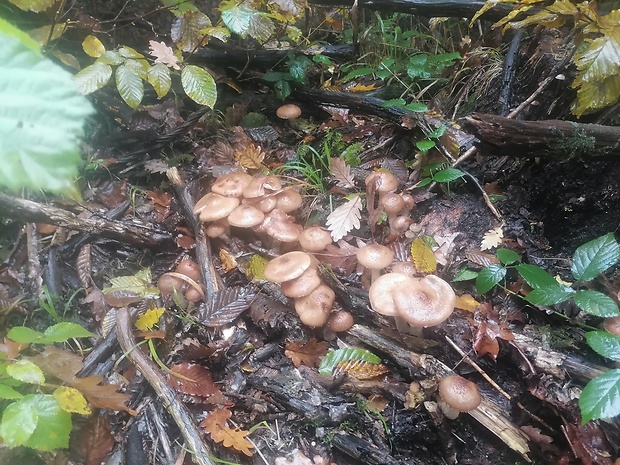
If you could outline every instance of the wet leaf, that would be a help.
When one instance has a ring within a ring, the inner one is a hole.
[[[301,341],[288,342],[285,347],[285,355],[292,360],[293,364],[297,367],[303,365],[311,367],[317,365],[323,356],[327,353],[328,343],[324,341],[320,342],[313,338],[304,343]]]
[[[340,158],[331,158],[330,163],[330,172],[332,176],[336,179],[338,185],[344,188],[355,188],[354,179],[351,171],[351,167],[347,165],[344,159]]]
[[[534,290],[527,294],[525,298],[527,301],[535,305],[541,305],[545,306],[550,305],[554,305],[565,301],[572,297],[575,293],[574,289],[556,284],[555,286],[549,287],[542,287]]]
[[[575,304],[583,311],[592,315],[603,317],[609,317],[620,316],[618,306],[612,298],[598,291],[585,289],[587,290],[578,290],[573,297]]]
[[[17,401],[7,406],[4,410],[2,417],[2,421],[0,424],[0,436],[9,447],[23,446],[35,430],[38,420],[38,413],[33,402],[21,402]]]
[[[234,449],[243,453],[247,456],[252,456],[253,454],[251,450],[253,447],[246,437],[250,431],[244,431],[237,428],[233,429],[229,428],[227,422],[231,418],[232,414],[229,409],[219,409],[210,413],[200,424],[215,442],[221,443],[225,447]]]
[[[19,360],[6,366],[6,374],[14,379],[31,384],[45,384],[45,378],[43,372],[37,365],[27,360]]]
[[[178,58],[174,54],[174,52],[172,48],[168,46],[163,42],[157,42],[150,39],[149,44],[150,55],[156,58],[155,63],[160,63],[165,65],[170,68],[177,70],[180,70],[179,62]]]
[[[211,372],[206,368],[200,365],[192,363],[184,363],[171,366],[171,372],[167,376],[168,382],[174,389],[185,394],[206,398],[210,398],[211,401],[217,399],[217,403],[224,403],[225,399],[220,390],[219,386],[213,382]],[[182,375],[182,377],[175,376],[174,374]]]
[[[187,65],[182,71],[181,76],[181,80],[183,88],[187,95],[193,100],[200,105],[204,105],[213,108],[217,99],[217,92],[215,82],[210,74],[200,67],[193,65]]]
[[[121,386],[111,384],[109,385],[100,385],[104,378],[100,376],[90,376],[85,378],[77,378],[70,384],[75,388],[81,392],[94,407],[119,411],[126,411],[132,415],[137,413],[131,409],[125,403],[129,401],[129,396],[123,393],[116,392]]]
[[[83,95],[87,95],[96,91],[104,87],[109,81],[112,75],[112,69],[110,65],[102,62],[97,62],[89,66],[88,66],[74,76],[74,81],[76,84],[78,89]]]
[[[335,369],[340,363],[355,360],[363,361],[375,364],[380,364],[381,359],[369,351],[361,348],[347,348],[343,349],[339,349],[331,351],[322,359],[319,368],[319,373],[330,377]]]
[[[504,248],[496,250],[496,255],[500,262],[505,265],[509,265],[519,261],[520,257],[517,253],[509,249],[502,249]]]
[[[558,284],[554,277],[539,267],[531,264],[520,264],[515,267],[520,275],[521,275],[528,285],[534,289],[557,286]]]
[[[0,399],[10,400],[15,399],[21,398],[22,394],[17,391],[10,386],[6,385],[7,384],[0,383]]]
[[[207,42],[208,38],[205,33],[212,25],[211,21],[207,15],[197,10],[185,12],[175,20],[171,28],[171,37],[179,49],[185,52],[191,52],[199,46]]]
[[[231,287],[218,291],[214,301],[213,307],[210,312],[208,317],[201,321],[202,324],[211,327],[219,327],[230,323],[236,319],[242,312],[249,308],[253,300],[256,296],[254,289],[250,287]]]
[[[500,263],[498,259],[493,255],[479,251],[475,250],[470,250],[465,252],[465,255],[468,261],[481,267],[486,267]]]
[[[354,229],[358,229],[360,226],[362,203],[361,196],[356,195],[345,203],[334,210],[327,218],[327,225],[328,229],[331,233],[333,240],[337,241],[343,238],[349,232]]]
[[[73,388],[65,386],[60,386],[52,393],[53,397],[57,400],[59,405],[65,412],[76,413],[83,415],[90,415],[92,412],[84,396],[77,390]]]
[[[109,428],[110,419],[105,415],[94,415],[85,426],[78,430],[72,435],[71,442],[71,450],[76,452],[80,457],[85,465],[99,465],[104,462],[114,447],[115,442]]]
[[[491,265],[491,266],[483,268],[478,274],[476,278],[476,287],[478,294],[484,294],[490,290],[501,281],[503,280],[506,275],[506,269],[501,265]]]
[[[435,255],[431,249],[426,243],[423,238],[417,238],[412,241],[410,248],[410,252],[413,264],[420,273],[426,274],[435,272],[437,268],[437,261]]]
[[[376,378],[389,372],[388,368],[384,365],[378,364],[363,360],[348,360],[339,363],[335,368],[332,375],[336,377],[343,373],[361,380],[366,380]]]
[[[144,96],[144,88],[142,80],[136,71],[126,64],[122,64],[117,68],[115,74],[117,90],[125,102],[133,109],[137,108]]]
[[[157,324],[158,324],[161,317],[165,312],[165,308],[150,308],[142,315],[140,315],[136,321],[136,326],[139,330],[143,331],[147,331],[153,328]]]
[[[456,308],[473,313],[477,308],[481,304],[469,294],[465,294],[456,297],[455,308]]]
[[[582,391],[579,401],[582,417],[582,425],[591,420],[602,418],[611,418],[620,414],[620,369],[612,369],[607,372],[589,381]]]
[[[586,243],[577,248],[573,256],[573,262],[571,268],[572,273],[575,279],[583,281],[590,281],[606,270],[617,262],[620,255],[620,248],[612,233],[605,235]]]
[[[250,144],[242,150],[236,150],[234,156],[235,158],[243,168],[250,169],[257,169],[261,168],[265,155],[260,146],[254,144]]]
[[[147,73],[147,80],[151,85],[159,98],[164,97],[169,92],[171,85],[171,78],[169,69],[163,64],[159,63],[150,67]],[[151,160],[152,163],[155,160]],[[160,162],[162,161],[156,160],[156,161]]]
[[[593,331],[586,333],[586,340],[589,346],[599,354],[614,361],[619,362],[620,360],[620,338],[605,331]]]
[[[106,52],[105,46],[103,44],[96,36],[92,35],[88,35],[82,43],[82,47],[85,53],[90,56],[94,58],[98,58]]]

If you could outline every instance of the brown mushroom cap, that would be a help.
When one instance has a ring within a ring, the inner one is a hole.
[[[301,108],[294,104],[286,104],[281,106],[277,109],[276,114],[279,118],[284,119],[293,119],[298,118],[301,114]]]
[[[265,214],[258,209],[250,205],[239,205],[233,210],[227,218],[229,224],[232,226],[244,228],[249,228],[258,225],[264,220]]]
[[[277,204],[277,199],[276,195],[267,195],[252,199],[247,199],[245,197],[242,201],[242,205],[250,205],[260,210],[265,213],[268,213],[275,209]]]
[[[281,242],[293,242],[297,241],[302,230],[302,226],[295,223],[294,218],[278,209],[274,209],[268,214],[260,225],[256,226],[255,230],[260,233],[265,233],[274,239]]]
[[[335,300],[335,294],[331,288],[325,284],[322,284],[307,296],[295,300],[295,309],[299,316],[302,323],[311,327],[319,327],[325,324],[331,312],[332,306]]]
[[[393,298],[393,293],[397,287],[406,287],[411,284],[413,278],[397,273],[389,273],[381,276],[373,282],[369,289],[369,298],[372,309],[376,312],[388,316],[393,316],[397,314],[398,310]]]
[[[228,222],[224,219],[223,219],[216,222],[210,223],[205,230],[206,235],[211,238],[216,238],[224,235],[228,233],[229,226]]]
[[[212,192],[228,197],[241,197],[245,188],[249,185],[253,178],[251,175],[244,173],[232,173],[224,175],[217,178],[211,188]]]
[[[343,310],[338,310],[340,311],[333,312],[328,318],[326,325],[331,331],[336,332],[341,332],[346,331],[352,327],[354,323],[354,319],[352,315],[348,312]]]
[[[482,400],[476,384],[458,375],[451,375],[443,378],[439,381],[438,386],[439,394],[442,400],[452,408],[460,412],[468,412],[478,407]]]
[[[312,261],[310,255],[300,251],[293,251],[282,255],[270,261],[265,268],[264,273],[265,279],[272,282],[280,283],[294,279],[300,276],[304,271],[310,267]]]
[[[197,202],[194,208],[194,214],[199,215],[200,222],[215,221],[227,217],[240,203],[240,199],[231,197],[227,197],[214,193],[208,193]]]
[[[324,250],[327,246],[333,242],[330,232],[318,226],[312,226],[302,231],[298,239],[301,247],[308,252],[318,252]]]
[[[291,189],[287,189],[277,194],[276,199],[277,203],[276,208],[286,213],[289,213],[294,211],[301,207],[303,201],[302,197],[298,192]]]
[[[200,301],[203,297],[203,295],[199,290],[194,287],[190,287],[184,294],[187,301],[194,302]]]
[[[391,224],[392,229],[396,232],[401,233],[406,232],[409,228],[413,221],[410,217],[406,216],[399,216],[394,218]]]
[[[451,286],[445,281],[434,275],[429,275],[422,278],[408,278],[406,285],[395,288],[392,293],[392,297],[397,310],[396,314],[413,327],[426,327],[438,325],[444,321],[452,314],[456,300],[456,296]]]
[[[405,206],[405,202],[400,194],[392,193],[387,193],[381,197],[380,202],[379,202],[385,212],[390,216],[396,216]]]
[[[243,190],[243,197],[252,199],[264,196],[264,195],[274,193],[280,191],[282,187],[280,179],[276,176],[269,175],[271,176],[255,175],[249,185]]]
[[[605,330],[613,335],[620,337],[620,317],[608,317],[610,318],[605,318],[603,322],[603,326]]]
[[[175,271],[186,276],[187,276],[195,281],[199,281],[201,278],[201,273],[199,265],[195,261],[191,259],[185,259],[180,262],[176,267]]]
[[[181,292],[186,285],[183,280],[174,276],[168,274],[164,274],[157,280],[157,286],[161,293],[163,297],[171,296],[176,291],[177,293]]]
[[[322,282],[315,268],[310,267],[303,272],[300,276],[292,280],[281,283],[281,290],[284,295],[291,298],[300,298],[308,295],[318,287],[319,287]]]
[[[380,270],[390,265],[394,258],[394,254],[388,247],[378,244],[369,244],[358,249],[356,256],[359,263],[366,268],[374,270]]]
[[[402,193],[400,194],[405,204],[404,209],[403,207],[403,212],[408,212],[412,210],[415,205],[415,201],[412,195],[407,193]]]
[[[367,187],[374,182],[376,187],[375,188],[377,192],[382,193],[392,192],[397,189],[399,185],[399,181],[393,174],[386,171],[376,171],[366,176],[365,183]]]

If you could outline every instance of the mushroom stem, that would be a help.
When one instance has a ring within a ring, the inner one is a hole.
[[[396,327],[399,332],[403,334],[408,334],[423,339],[423,328],[418,326],[414,326],[409,323],[403,318],[400,316],[396,315],[395,318]]]

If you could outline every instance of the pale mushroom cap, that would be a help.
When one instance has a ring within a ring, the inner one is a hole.
[[[219,222],[210,223],[207,227],[205,231],[206,235],[211,238],[216,238],[221,236],[225,234],[228,230],[229,226],[227,222],[223,222],[223,220],[217,221]]]
[[[265,213],[270,213],[275,207],[276,209],[277,201],[276,195],[267,195],[252,199],[248,199],[244,198],[241,203],[245,205],[250,205],[255,207]]]
[[[195,281],[199,281],[201,278],[201,273],[199,265],[195,261],[191,259],[185,259],[178,264],[175,269],[176,272],[187,276]]]
[[[301,225],[296,224],[294,221],[294,217],[290,216],[278,209],[274,209],[267,215],[262,223],[255,228],[256,231],[260,233],[266,233],[274,239],[281,242],[294,242],[298,240],[299,236],[303,229]]]
[[[405,262],[397,262],[393,265],[391,269],[392,273],[397,273],[412,277],[414,277],[417,271],[415,267],[412,262],[403,261]]]
[[[276,198],[277,202],[276,208],[286,213],[292,212],[300,208],[303,202],[302,196],[297,192],[291,189],[288,189],[277,194]]]
[[[324,284],[322,284],[307,296],[295,300],[295,309],[299,316],[302,323],[311,327],[319,327],[325,324],[331,312],[333,304],[335,300],[335,295],[332,289]]]
[[[610,317],[605,319],[603,323],[603,326],[606,331],[616,336],[620,337],[620,317]]]
[[[412,280],[405,286],[396,288],[392,293],[392,297],[397,309],[397,315],[414,327],[426,327],[438,325],[444,321],[452,314],[456,300],[456,296],[451,286],[440,278],[434,275],[429,275],[422,278],[408,278]]]
[[[241,197],[245,188],[249,185],[253,178],[251,175],[244,173],[230,173],[217,178],[211,188],[212,192],[228,197]]]
[[[395,215],[401,211],[405,206],[405,202],[401,196],[401,195],[394,193],[388,193],[380,198],[380,204],[385,212],[389,215]]]
[[[398,311],[392,295],[396,287],[401,286],[405,287],[411,284],[413,278],[397,273],[388,273],[377,278],[372,284],[369,289],[369,298],[372,309],[376,312],[388,316],[392,316],[397,315]]]
[[[270,261],[265,268],[264,273],[265,279],[272,282],[280,283],[294,279],[300,276],[304,271],[310,267],[312,261],[310,255],[300,251],[293,251],[282,255]]]
[[[392,174],[388,172],[384,171],[375,171],[366,177],[365,182],[366,186],[373,182],[375,183],[376,189],[377,192],[382,193],[391,192],[397,189],[399,185],[398,179]]]
[[[300,298],[308,295],[321,285],[322,281],[318,274],[316,269],[310,267],[303,272],[300,276],[292,280],[281,283],[281,290],[284,295],[291,298]]]
[[[227,218],[229,225],[237,227],[248,228],[261,224],[265,217],[264,213],[255,207],[248,205],[239,205],[233,210]]]
[[[390,265],[394,258],[394,254],[388,247],[378,244],[369,244],[358,249],[356,256],[359,263],[366,268],[378,270],[382,269]]]
[[[194,209],[194,213],[199,215],[200,222],[215,221],[227,217],[240,203],[240,199],[232,197],[227,197],[214,193],[208,193],[197,202]]]
[[[324,250],[327,246],[333,242],[330,232],[318,226],[313,226],[304,230],[303,230],[298,239],[301,247],[308,252],[318,252]]]
[[[243,197],[248,198],[255,198],[280,191],[282,187],[280,179],[276,176],[269,176],[255,175],[249,185],[243,190]]]
[[[438,386],[439,394],[442,400],[452,408],[460,412],[468,412],[478,407],[482,400],[476,384],[458,375],[451,375],[443,378],[439,381]]]
[[[298,118],[301,114],[301,108],[294,104],[286,104],[281,106],[277,109],[276,114],[279,118],[284,119],[293,119]]]

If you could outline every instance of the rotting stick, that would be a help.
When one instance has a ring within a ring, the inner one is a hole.
[[[189,411],[179,399],[176,393],[167,383],[154,363],[147,358],[136,346],[136,342],[133,336],[132,331],[130,312],[127,308],[122,308],[117,311],[116,322],[116,332],[119,344],[127,357],[145,377],[177,425],[185,441],[186,445],[190,450],[195,463],[202,465],[215,465],[209,458],[212,454],[207,445],[202,438],[202,433],[197,426]]]

